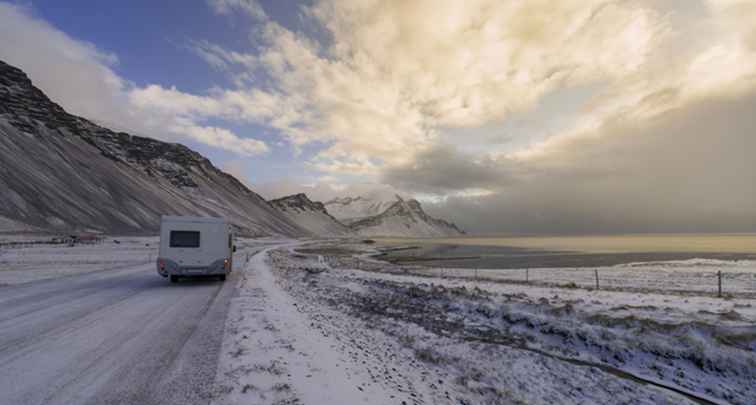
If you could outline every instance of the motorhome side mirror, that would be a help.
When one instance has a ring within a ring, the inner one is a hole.
[[[237,248],[236,250],[236,246],[233,246],[233,252],[236,252]]]

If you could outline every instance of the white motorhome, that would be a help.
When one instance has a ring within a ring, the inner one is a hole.
[[[180,277],[184,277],[214,275],[219,277],[221,281],[225,281],[227,274],[231,272],[233,263],[233,254],[236,249],[233,244],[233,235],[231,226],[222,218],[177,216],[161,216],[160,245],[157,266],[158,273],[164,277],[170,277],[170,282],[177,282]]]

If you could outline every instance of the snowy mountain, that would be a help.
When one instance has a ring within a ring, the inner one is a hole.
[[[375,216],[382,213],[396,202],[395,200],[383,200],[376,198],[359,196],[355,197],[350,197],[336,198],[326,202],[324,204],[329,213],[343,223],[348,225],[353,222],[369,217]]]
[[[319,236],[343,236],[352,235],[353,233],[349,228],[341,223],[329,213],[321,202],[312,202],[304,193],[301,193],[269,201],[270,203],[294,222],[298,225]]]
[[[208,159],[184,146],[112,131],[66,112],[35,87],[24,72],[0,61],[0,220],[0,224],[23,224],[39,228],[63,231],[86,229],[114,233],[153,233],[158,229],[160,214],[179,215],[224,216],[237,226],[241,232],[250,235],[279,235],[298,236],[308,233],[235,178],[217,169]]]
[[[465,233],[452,223],[431,217],[424,212],[419,202],[413,199],[405,200],[396,195],[396,200],[384,211],[377,215],[359,220],[351,223],[350,228],[359,234],[365,236],[439,237],[460,235]]]

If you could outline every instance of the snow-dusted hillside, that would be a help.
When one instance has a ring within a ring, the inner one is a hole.
[[[350,228],[359,234],[365,236],[391,236],[414,237],[438,237],[459,235],[464,233],[453,224],[443,220],[434,218],[426,214],[417,200],[405,200],[398,196],[397,200],[387,209],[378,215],[362,219],[351,223]]]
[[[90,229],[98,231],[152,233],[158,228],[160,214],[179,215],[225,216],[244,233],[254,235],[275,234],[298,236],[307,232],[233,177],[219,170],[206,158],[184,146],[112,131],[79,117],[67,113],[33,85],[24,72],[0,61],[0,216],[19,224],[54,230]]]
[[[397,200],[383,200],[383,199],[358,196],[356,197],[351,197],[335,198],[324,203],[324,205],[328,212],[341,222],[348,225],[353,222],[369,217],[379,215],[394,204]]]
[[[270,203],[299,226],[304,228],[318,236],[344,236],[353,234],[350,229],[331,216],[321,202],[312,202],[305,194],[301,193],[269,201]]]

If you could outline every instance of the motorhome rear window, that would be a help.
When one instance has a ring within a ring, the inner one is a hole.
[[[170,231],[170,247],[185,248],[196,248],[200,247],[200,232],[196,231]]]

